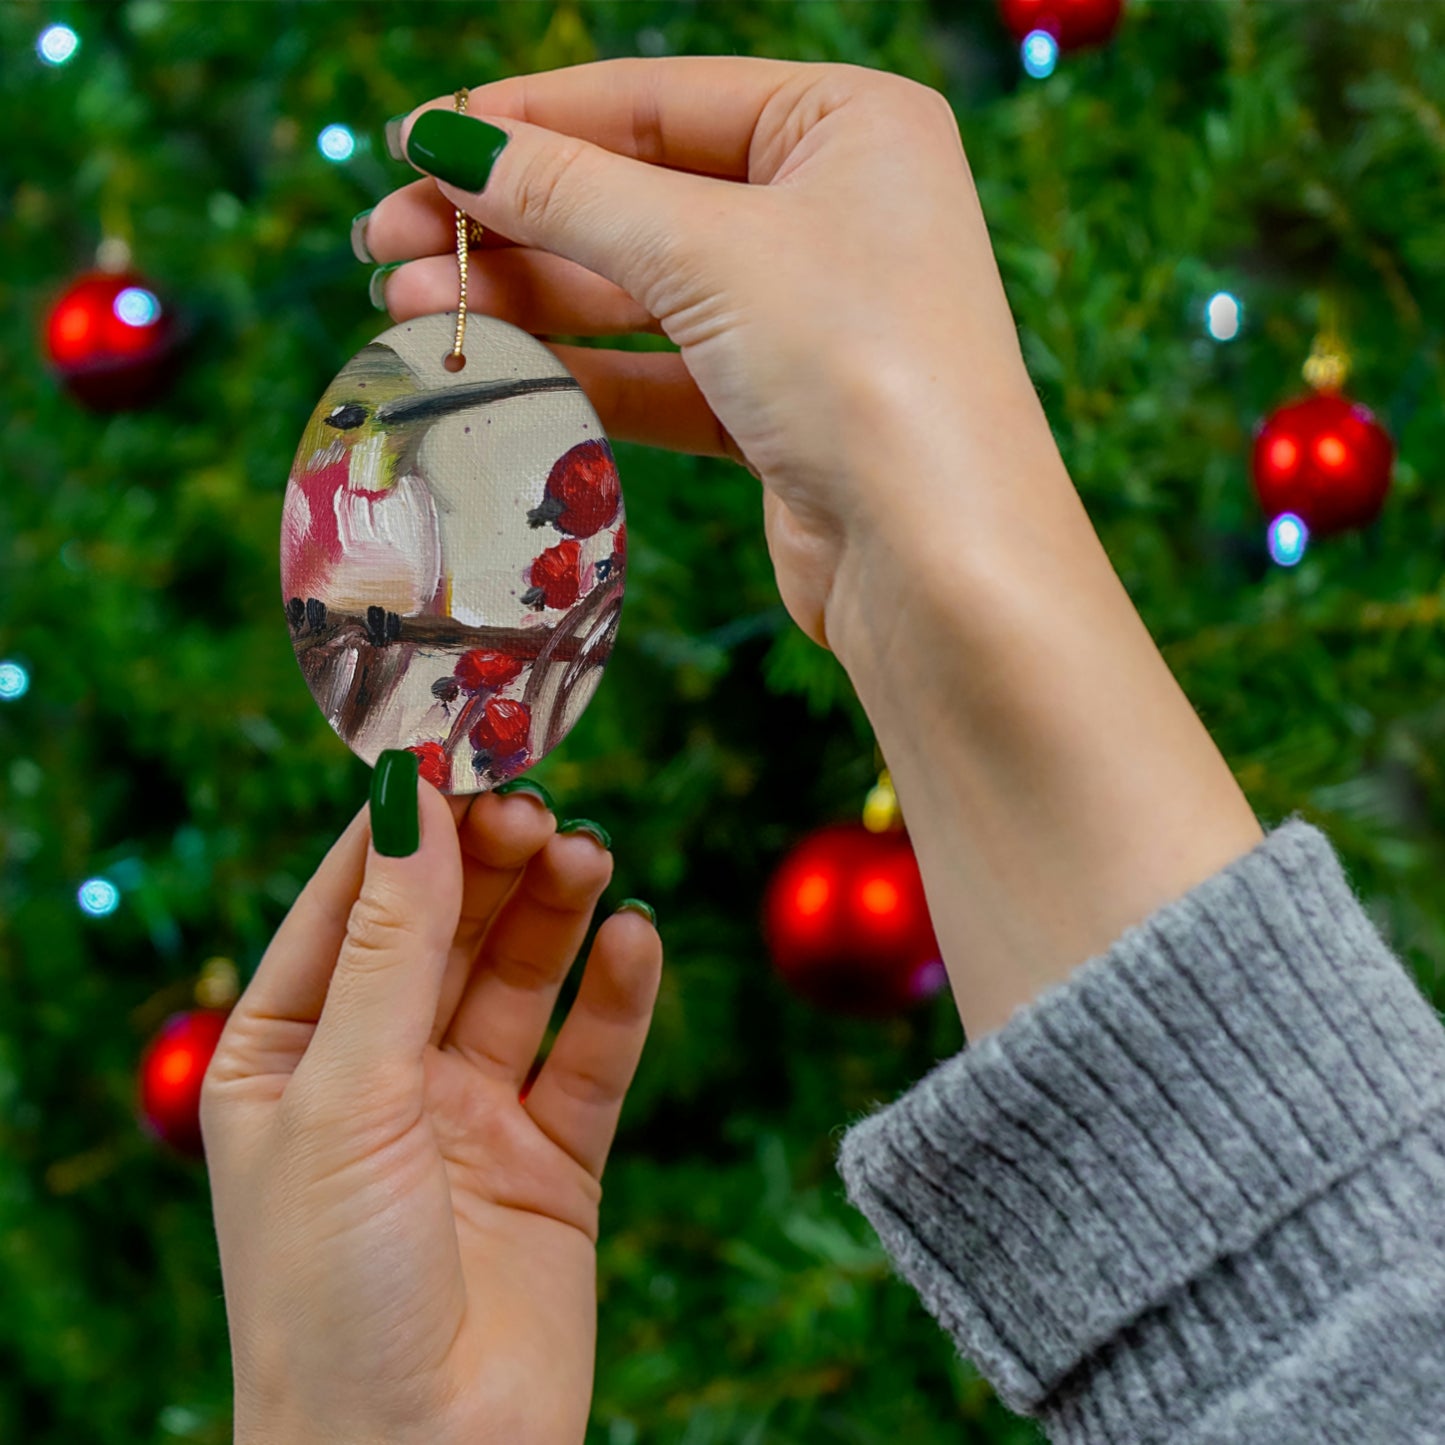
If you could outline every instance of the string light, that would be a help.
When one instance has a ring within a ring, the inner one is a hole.
[[[77,897],[80,909],[91,917],[104,917],[113,913],[120,904],[120,892],[114,883],[104,877],[95,877],[85,881],[78,890]]]
[[[1268,530],[1268,546],[1271,557],[1279,565],[1288,567],[1298,564],[1305,552],[1309,537],[1308,527],[1300,517],[1291,512],[1285,512],[1273,519]]]
[[[351,158],[356,148],[356,142],[352,131],[346,126],[339,124],[333,124],[325,127],[318,136],[317,144],[322,156],[335,163],[343,162]]]
[[[1243,319],[1243,307],[1236,297],[1222,290],[1211,297],[1205,308],[1205,326],[1210,336],[1217,341],[1224,342],[1234,339],[1239,333]]]
[[[147,289],[139,287],[127,287],[118,294],[113,304],[113,311],[116,317],[125,324],[135,327],[143,327],[153,324],[161,315],[161,306],[157,297]]]
[[[62,66],[72,59],[79,47],[79,38],[75,31],[65,24],[55,24],[46,28],[40,35],[36,43],[36,51],[43,62],[54,67]]]
[[[1023,66],[1028,75],[1037,79],[1047,78],[1055,71],[1059,54],[1059,45],[1054,36],[1045,30],[1040,29],[1030,32],[1022,43],[1021,52]]]
[[[14,701],[24,696],[29,689],[30,681],[29,675],[24,666],[11,660],[0,662],[0,701]]]

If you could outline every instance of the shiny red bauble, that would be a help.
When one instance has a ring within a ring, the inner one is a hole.
[[[228,1016],[228,1010],[200,1009],[170,1016],[143,1053],[139,1068],[139,1103],[141,1119],[148,1131],[181,1153],[199,1157],[204,1154],[199,1115],[201,1086]]]
[[[146,280],[134,273],[100,271],[81,276],[57,299],[45,322],[45,350],[50,363],[73,396],[96,410],[116,410],[140,406],[155,398],[172,377],[179,334],[173,314]]]
[[[1000,0],[999,8],[1002,21],[1020,43],[1035,31],[1042,30],[1052,35],[1063,52],[1101,43],[1109,39],[1117,26],[1123,7],[1123,0]]]
[[[1257,429],[1251,464],[1254,488],[1263,511],[1270,520],[1287,511],[1301,518],[1313,536],[1323,536],[1369,525],[1378,516],[1389,490],[1395,448],[1388,434],[1367,408],[1333,392],[1319,392],[1277,408]]]
[[[776,871],[764,900],[763,929],[776,970],[794,992],[832,1012],[862,1016],[897,1014],[935,995],[947,982],[915,857],[905,831],[871,832],[860,824],[842,823],[819,829],[793,848]]]

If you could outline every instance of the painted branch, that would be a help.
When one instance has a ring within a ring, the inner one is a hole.
[[[576,656],[581,645],[577,636],[557,635],[556,626],[522,627],[472,626],[447,617],[400,617],[400,633],[393,641],[402,641],[424,647],[490,648],[520,659],[533,661],[545,650],[551,659],[570,661]],[[355,636],[358,643],[373,645],[366,619],[357,615],[328,613],[326,623],[314,630],[304,625],[300,629],[292,628],[293,642],[299,658],[314,648],[325,647],[346,636]],[[611,639],[601,654],[604,659],[610,651]]]

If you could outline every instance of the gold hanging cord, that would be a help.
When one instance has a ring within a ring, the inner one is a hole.
[[[469,245],[480,245],[484,234],[482,225],[459,209],[455,211],[456,242],[459,282],[459,299],[453,348],[445,362],[448,370],[455,371],[462,369],[466,363],[463,348],[467,311],[468,259]],[[469,89],[461,88],[454,93],[454,108],[459,113],[466,113],[469,99]]]
[[[1343,336],[1339,301],[1333,293],[1327,291],[1320,299],[1318,328],[1310,354],[1302,369],[1304,379],[1309,386],[1317,390],[1335,392],[1342,389],[1349,375],[1350,361],[1348,349]]]

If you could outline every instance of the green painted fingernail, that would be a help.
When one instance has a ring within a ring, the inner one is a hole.
[[[405,161],[405,156],[402,149],[401,134],[402,126],[407,117],[408,112],[390,118],[386,121],[384,129],[385,144],[388,152],[392,159],[399,161]]]
[[[385,856],[400,857],[412,855],[419,847],[418,756],[407,750],[388,750],[381,753],[373,770],[370,799],[370,814],[373,842],[377,852]]]
[[[646,917],[651,924],[656,925],[656,914],[654,909],[644,901],[636,898],[626,898],[618,905],[617,912],[626,911],[634,911]]]
[[[485,121],[453,111],[433,109],[421,113],[406,140],[406,158],[418,168],[465,191],[480,192],[485,186],[497,158],[509,140],[507,133]]]
[[[593,836],[602,847],[610,851],[612,844],[609,833],[597,822],[587,819],[571,819],[560,824],[557,831],[563,833],[585,832]]]
[[[386,280],[389,273],[404,263],[400,261],[379,266],[372,274],[369,284],[369,295],[371,302],[377,310],[386,310],[385,290]]]
[[[366,226],[374,208],[369,208],[357,214],[351,222],[350,235],[350,244],[356,258],[363,263],[375,265],[377,260],[370,252],[366,239]]]
[[[491,790],[497,794],[506,795],[518,792],[535,795],[549,811],[555,811],[555,801],[550,793],[540,781],[530,778],[518,777],[497,786]]]

